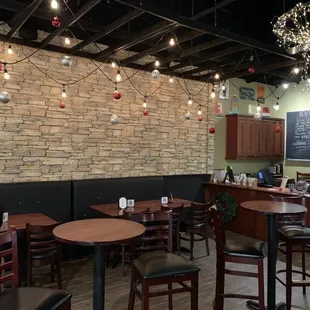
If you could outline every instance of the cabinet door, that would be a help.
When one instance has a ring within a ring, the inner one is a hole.
[[[271,156],[271,152],[270,131],[271,122],[267,120],[263,120],[262,123],[262,155],[263,157],[267,157]]]
[[[246,157],[247,149],[246,141],[247,139],[247,133],[246,135],[247,129],[247,119],[245,118],[239,117],[238,120],[238,142],[237,157]]]
[[[246,153],[247,157],[255,157],[255,126],[256,120],[255,122],[254,118],[248,118],[246,124],[246,134],[247,138],[245,143],[246,149]]]
[[[284,157],[284,123],[282,122],[277,123],[277,121],[274,125],[274,153],[275,157]],[[275,130],[278,125],[280,127],[280,131],[278,132]]]
[[[255,157],[262,157],[265,155],[264,150],[263,130],[264,125],[263,127],[264,122],[259,120],[255,122],[255,131],[254,135],[255,151]]]

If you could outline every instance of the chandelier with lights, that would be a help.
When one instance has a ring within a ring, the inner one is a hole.
[[[310,61],[310,22],[309,24],[310,16],[310,2],[306,3],[299,3],[292,9],[280,16],[273,26],[273,33],[278,37],[277,44],[281,47],[285,49],[289,54],[293,55],[299,53],[301,54],[305,61],[305,67],[303,68],[302,77],[303,79],[308,78],[308,72]]]

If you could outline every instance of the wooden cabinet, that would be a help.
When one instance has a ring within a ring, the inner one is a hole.
[[[280,159],[284,157],[284,133],[285,127],[283,119],[269,118],[264,118],[256,121],[252,115],[226,115],[226,159],[232,160],[237,159],[262,159],[275,158]],[[276,131],[276,127],[280,127],[280,131]]]

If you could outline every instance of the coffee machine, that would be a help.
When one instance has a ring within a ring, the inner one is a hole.
[[[266,167],[269,171],[271,175],[275,178],[282,178],[283,176],[283,164],[274,164],[270,165],[266,166]]]

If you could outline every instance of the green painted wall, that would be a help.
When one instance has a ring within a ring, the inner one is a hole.
[[[291,84],[283,97],[279,100],[280,108],[278,111],[275,111],[275,117],[286,118],[286,113],[288,112],[295,111],[310,110],[310,86],[307,86],[305,82],[303,82],[298,85],[294,84]],[[310,162],[300,161],[288,161],[284,160],[284,174],[291,178],[296,178],[296,171],[302,172],[306,172],[310,173]],[[279,88],[277,91],[277,95],[280,97],[283,93],[283,88]]]
[[[230,100],[220,100],[223,104],[223,111],[224,117],[216,117],[215,122],[216,133],[215,136],[215,149],[214,168],[217,169],[225,168],[227,165],[231,165],[235,173],[242,172],[257,172],[257,171],[270,163],[269,161],[253,160],[235,161],[225,161],[226,143],[226,120],[225,115],[229,113]],[[230,82],[230,98],[232,98],[235,94],[239,100],[239,113],[244,114],[248,114],[248,104],[257,104],[256,101],[247,100],[243,100],[239,98],[239,90],[236,88],[242,86],[247,87],[254,88],[256,93],[257,83],[247,83],[241,79],[232,79]],[[269,96],[266,100],[265,104],[272,107],[275,102],[274,96]],[[265,95],[267,96],[271,93],[267,85],[265,85]]]

